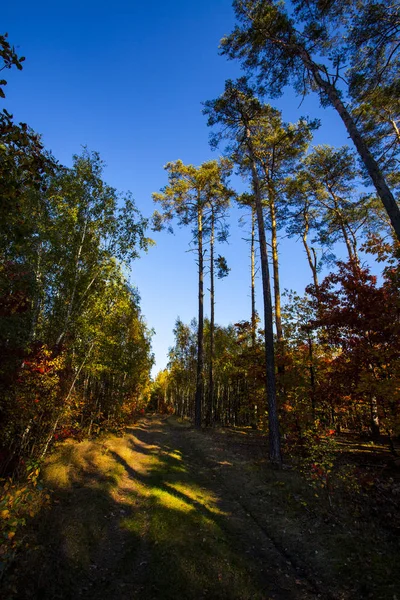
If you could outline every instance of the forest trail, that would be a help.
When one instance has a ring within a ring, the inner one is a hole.
[[[287,488],[292,472],[276,471],[268,467],[265,438],[256,431],[235,429],[198,431],[172,417],[151,416],[128,428],[123,436],[108,435],[94,441],[64,442],[48,460],[44,473],[45,484],[54,490],[52,507],[36,517],[34,543],[19,567],[10,597],[52,599],[124,600],[139,598],[143,600],[211,599],[262,600],[297,600],[370,597],[358,591],[343,588],[325,543],[327,525],[310,512],[306,503]],[[337,548],[344,533],[339,531],[339,540],[332,540]]]
[[[233,477],[229,471],[233,463],[227,460],[226,449],[210,444],[206,433],[182,426],[175,419],[147,418],[128,430],[127,441],[135,454],[129,462],[121,454],[111,451],[114,458],[124,468],[125,474],[119,489],[120,499],[130,513],[120,524],[128,532],[124,537],[124,551],[106,575],[106,582],[96,583],[84,595],[89,598],[190,598],[285,599],[289,600],[315,598],[314,591],[306,579],[302,578],[287,558],[276,548],[266,532],[260,527],[242,503],[244,491],[240,485],[226,486],[226,481]]]
[[[247,490],[244,480],[246,473],[233,445],[229,447],[207,432],[193,430],[172,418],[152,416],[127,429],[124,437],[108,436],[101,441],[66,444],[48,465],[45,474],[46,484],[54,488],[54,504],[50,510],[37,518],[38,535],[35,550],[28,554],[27,561],[19,571],[24,573],[17,588],[17,596],[31,598],[140,599],[255,599],[300,600],[319,597],[316,589],[303,572],[293,564],[287,553],[278,549],[264,528],[260,526],[247,503],[249,492],[259,495],[259,490]]]

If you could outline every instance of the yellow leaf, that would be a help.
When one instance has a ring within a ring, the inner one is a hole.
[[[15,532],[11,531],[8,533],[8,539],[12,539],[15,535]]]
[[[10,513],[11,512],[7,509],[1,512],[1,516],[3,519],[7,519],[9,517]]]

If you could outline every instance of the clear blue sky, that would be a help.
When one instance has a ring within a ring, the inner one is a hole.
[[[20,121],[25,121],[43,136],[43,141],[61,163],[70,166],[72,154],[80,152],[82,144],[99,151],[107,166],[104,179],[119,190],[131,190],[137,205],[146,217],[154,211],[151,194],[166,184],[165,163],[178,159],[197,165],[218,155],[208,147],[208,131],[200,102],[219,96],[224,88],[224,80],[239,76],[239,65],[218,55],[219,39],[233,28],[234,18],[230,0],[202,0],[198,2],[179,0],[140,2],[133,0],[107,2],[87,0],[64,3],[23,1],[2,6],[2,33],[8,31],[10,41],[26,59],[23,72],[7,71],[7,99],[1,103]],[[187,323],[197,312],[197,274],[193,255],[188,252],[189,232],[176,229],[176,235],[154,234],[157,245],[133,265],[132,282],[138,286],[142,299],[142,309],[149,326],[155,329],[153,348],[157,360],[155,371],[166,366],[168,347],[173,344],[172,330],[177,316]],[[237,226],[238,209],[232,211],[230,244],[219,249],[227,258],[231,271],[229,277],[216,284],[216,321],[224,325],[250,317],[249,250],[245,242],[246,230]],[[318,115],[324,124],[316,134],[314,142],[341,145],[348,143],[344,127],[332,110],[319,110],[317,98],[310,95],[299,108],[299,100],[290,91],[273,104],[282,110],[285,121],[296,121],[300,115]],[[294,241],[283,239],[281,243],[282,288],[301,290],[311,281],[302,246]],[[261,310],[261,289],[258,295],[258,305]]]

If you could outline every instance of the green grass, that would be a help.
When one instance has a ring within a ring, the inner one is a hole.
[[[44,484],[52,491],[52,506],[28,526],[31,548],[20,559],[20,568],[7,584],[10,598],[29,598],[43,596],[47,598],[74,597],[83,591],[86,597],[92,589],[102,597],[101,574],[113,587],[104,589],[105,597],[119,597],[118,585],[139,586],[141,599],[212,598],[218,599],[265,600],[265,595],[256,575],[252,573],[247,560],[240,553],[223,525],[229,517],[219,506],[219,498],[208,488],[200,485],[180,449],[169,444],[169,439],[161,438],[162,443],[146,443],[131,429],[130,434],[122,437],[109,436],[101,440],[79,442],[71,441],[61,444],[47,461],[43,469]]]
[[[226,432],[218,439],[211,433],[188,431],[185,424],[174,419],[158,426],[139,425],[122,437],[108,436],[96,441],[61,443],[43,467],[44,483],[52,491],[52,505],[41,512],[28,524],[26,534],[30,546],[7,584],[10,598],[26,599],[35,597],[52,598],[82,597],[95,599],[129,597],[150,600],[202,599],[269,600],[261,579],[260,563],[254,562],[239,538],[247,522],[235,529],[231,498],[237,498],[247,512],[252,515],[285,556],[289,557],[316,581],[321,581],[320,589],[336,592],[338,598],[357,599],[392,600],[400,586],[398,547],[373,521],[369,523],[355,517],[350,505],[331,506],[324,491],[313,489],[295,469],[277,471],[271,468],[265,458],[257,460],[240,455],[240,444],[251,432]],[[221,498],[221,488],[214,482],[225,473],[228,502]],[[203,451],[213,462],[212,468],[203,457]],[[221,450],[222,439],[228,440],[226,449]]]
[[[183,464],[180,450],[160,451],[149,466],[147,482],[136,482],[132,498],[138,509],[132,516],[123,520],[122,526],[145,540],[150,557],[141,598],[156,597],[168,599],[209,597],[215,598],[260,599],[265,597],[248,572],[248,564],[231,548],[232,540],[227,537],[219,523],[219,519],[229,517],[218,508],[218,499],[211,491],[200,486],[193,481],[193,476]]]

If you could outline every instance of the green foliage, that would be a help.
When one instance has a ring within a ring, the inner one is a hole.
[[[43,455],[53,441],[70,435],[98,431],[104,426],[116,427],[129,418],[148,388],[151,365],[150,334],[141,315],[139,293],[128,285],[124,273],[133,259],[153,242],[145,235],[147,222],[140,214],[129,194],[123,196],[104,182],[102,176],[104,166],[98,154],[84,150],[81,156],[75,156],[72,168],[60,168],[45,151],[38,137],[24,125],[14,126],[11,115],[4,112],[0,124],[3,133],[0,160],[3,176],[0,191],[5,201],[1,206],[0,323],[1,341],[0,378],[1,399],[0,452],[0,472],[8,473],[20,468],[20,457]]]
[[[385,179],[387,171],[386,159],[389,152],[389,165],[399,148],[398,109],[390,110],[382,119],[382,114],[373,117],[357,123],[364,113],[363,106],[378,93],[386,91],[394,98],[399,57],[398,30],[398,8],[387,2],[377,4],[370,0],[363,0],[359,3],[337,2],[334,8],[332,3],[306,2],[296,0],[291,7],[275,0],[235,0],[234,7],[238,23],[233,32],[221,41],[222,52],[230,57],[239,59],[249,73],[257,77],[260,92],[271,97],[281,96],[286,85],[291,84],[299,95],[303,96],[312,91],[317,92],[322,106],[332,106],[338,113],[356,147],[370,181],[372,181],[389,217],[398,238],[400,240],[400,213],[397,202]],[[368,132],[368,128],[378,134],[374,142]],[[364,17],[367,24],[364,28]]]
[[[250,322],[242,322],[227,327],[215,326],[213,351],[214,349],[213,363],[215,394],[213,412],[213,423],[226,425],[230,424],[260,426],[266,423],[265,386],[263,362],[264,358],[261,335],[257,337],[256,345],[254,346]],[[163,401],[169,410],[174,410],[179,417],[192,417],[194,408],[196,357],[196,322],[192,322],[190,326],[185,325],[178,319],[174,330],[175,336],[175,345],[170,351],[168,369],[161,374],[162,379]],[[204,372],[208,371],[210,359],[210,322],[205,319],[205,355]],[[208,380],[205,384],[205,398],[208,398]],[[157,377],[156,384],[161,384]]]

